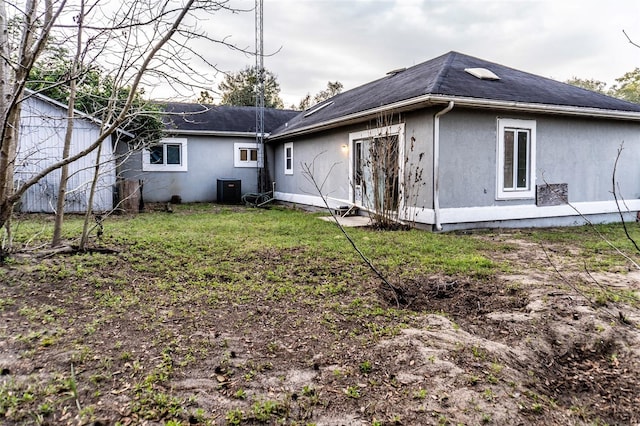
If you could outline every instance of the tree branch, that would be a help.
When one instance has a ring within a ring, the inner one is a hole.
[[[627,39],[629,43],[636,47],[640,48],[640,45],[634,42],[628,35],[625,30],[622,30],[623,33]]]
[[[315,188],[321,197],[326,208],[329,212],[338,227],[354,249],[365,263],[378,277],[384,284],[390,288],[393,292],[397,307],[399,308],[401,304],[401,300],[405,299],[403,289],[390,283],[384,276],[372,263],[359,248],[351,237],[339,221],[332,209],[330,207],[326,198],[322,192],[322,188],[326,180],[326,176],[322,186],[318,184],[313,172],[315,161],[318,156],[316,156],[311,164],[306,163],[302,163],[303,175]],[[334,163],[331,168],[332,168],[338,163]]]
[[[616,190],[616,173],[619,159],[620,159],[623,148],[624,142],[623,142],[618,149],[617,155],[615,160],[614,165],[612,176],[612,193],[614,198],[624,231],[627,238],[633,245],[635,247],[636,251],[640,253],[640,248],[634,239],[630,235],[621,209]]]

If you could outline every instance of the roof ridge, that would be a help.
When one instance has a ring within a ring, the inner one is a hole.
[[[431,90],[428,91],[431,93],[439,93],[439,89],[441,85],[444,80],[445,75],[448,70],[451,63],[452,63],[455,56],[459,53],[451,50],[446,56],[445,62],[443,63],[434,80]]]

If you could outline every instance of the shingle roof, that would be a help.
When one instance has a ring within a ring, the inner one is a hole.
[[[178,131],[220,133],[232,132],[245,133],[256,133],[256,111],[254,107],[220,106],[202,105],[195,103],[168,103],[162,106],[166,114],[163,119],[168,129]],[[283,110],[264,108],[264,127],[265,133],[269,133],[299,113],[298,111]]]
[[[301,129],[306,129],[351,115],[429,95],[447,97],[547,105],[640,113],[640,105],[624,101],[577,87],[456,52],[450,52],[439,57],[403,70],[390,74],[385,77],[337,95],[319,106],[332,102],[331,104],[309,115],[312,110],[298,115],[283,126],[272,132],[278,136],[296,132]],[[482,80],[464,71],[467,68],[486,68],[498,76],[500,80]]]

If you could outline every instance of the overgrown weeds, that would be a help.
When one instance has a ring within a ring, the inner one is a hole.
[[[0,269],[3,291],[0,301],[0,313],[11,327],[0,328],[0,336],[6,343],[0,380],[0,419],[10,423],[40,423],[91,422],[133,424],[146,421],[177,424],[226,422],[230,424],[308,424],[318,417],[316,413],[329,409],[356,413],[372,423],[382,418],[392,421],[399,411],[399,397],[406,396],[408,407],[401,416],[409,425],[418,405],[439,401],[426,382],[403,384],[397,377],[392,354],[377,355],[376,349],[386,340],[400,338],[407,327],[419,327],[427,312],[446,312],[457,321],[466,313],[476,319],[493,309],[523,309],[526,284],[505,285],[495,280],[496,275],[519,267],[504,260],[492,260],[494,254],[511,255],[521,251],[514,240],[548,244],[560,252],[573,245],[572,234],[580,241],[574,260],[596,261],[594,269],[614,267],[624,275],[624,263],[583,228],[536,231],[514,231],[502,240],[485,231],[467,235],[430,233],[413,230],[387,232],[364,229],[348,230],[360,247],[396,285],[409,286],[420,304],[400,308],[380,297],[375,278],[334,225],[300,212],[278,208],[254,210],[206,205],[177,205],[173,214],[156,212],[130,217],[112,217],[105,222],[102,243],[114,251],[39,258],[33,249],[50,238],[50,223],[42,216],[22,217],[15,233],[15,244],[26,243],[30,251],[22,252]],[[467,384],[480,392],[478,399],[494,405],[499,388],[507,381],[503,365],[473,343],[457,357],[465,362],[486,364],[486,369],[469,372]],[[630,303],[637,293],[609,288],[588,293],[601,304]],[[548,402],[531,399],[525,406],[533,416],[546,416],[553,408]],[[612,240],[624,243],[624,236],[611,227],[602,227]],[[436,367],[446,355],[431,355],[424,363]],[[66,226],[79,227],[82,219],[70,217]],[[616,353],[610,363],[627,359]],[[386,411],[371,411],[374,407],[386,405]]]

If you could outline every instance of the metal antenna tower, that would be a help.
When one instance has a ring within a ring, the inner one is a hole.
[[[255,49],[257,86],[256,95],[256,137],[258,160],[258,192],[262,193],[266,191],[268,186],[268,176],[266,164],[267,160],[264,145],[264,94],[265,76],[264,65],[263,42],[263,0],[255,0]]]

